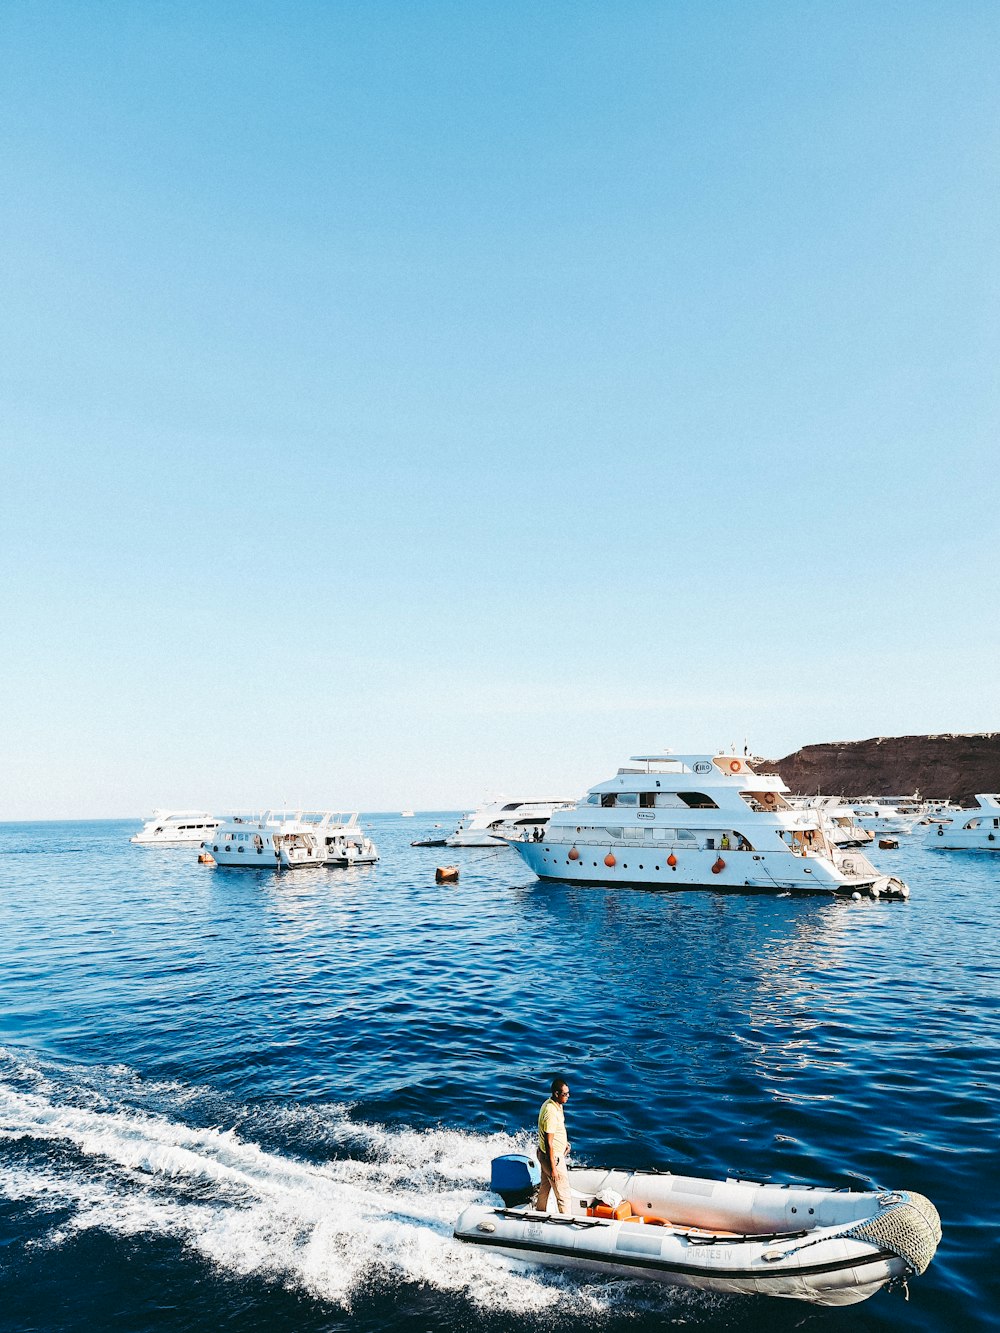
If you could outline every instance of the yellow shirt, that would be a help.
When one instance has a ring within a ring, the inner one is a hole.
[[[540,1110],[538,1121],[538,1142],[541,1150],[548,1152],[547,1134],[553,1135],[553,1148],[556,1156],[562,1156],[566,1153],[568,1146],[563,1107],[550,1097],[543,1104]]]

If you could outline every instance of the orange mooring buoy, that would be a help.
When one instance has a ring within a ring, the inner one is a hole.
[[[580,854],[577,848],[574,846],[568,851],[568,860],[574,861],[579,859]]]
[[[677,858],[672,852],[667,858],[667,863],[671,868],[675,868],[677,864]]]
[[[712,873],[719,874],[725,867],[726,863],[720,856],[713,865],[712,868]]]
[[[457,866],[439,866],[436,870],[435,878],[437,883],[452,882],[456,882],[459,877],[459,870]]]
[[[604,864],[609,867],[612,867],[616,865],[616,859],[613,853],[609,852],[604,859]]]

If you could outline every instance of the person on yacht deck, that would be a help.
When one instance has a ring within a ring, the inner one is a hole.
[[[537,1211],[546,1211],[550,1192],[554,1193],[560,1214],[569,1214],[571,1210],[571,1196],[565,1160],[570,1147],[566,1133],[564,1108],[569,1096],[569,1087],[564,1078],[558,1075],[551,1083],[551,1094],[540,1109],[538,1120],[538,1143],[537,1156],[541,1171],[541,1182],[539,1186],[536,1204]]]

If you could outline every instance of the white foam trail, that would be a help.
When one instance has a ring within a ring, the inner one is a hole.
[[[23,1141],[31,1153],[5,1154],[0,1165],[0,1195],[58,1214],[45,1242],[58,1245],[74,1233],[94,1227],[117,1235],[151,1234],[173,1238],[229,1273],[267,1277],[344,1307],[374,1282],[408,1282],[464,1294],[476,1307],[525,1315],[558,1308],[560,1315],[607,1312],[622,1302],[622,1284],[592,1286],[553,1270],[529,1269],[454,1240],[452,1223],[464,1206],[480,1197],[492,1155],[525,1149],[528,1141],[504,1135],[478,1136],[449,1130],[399,1131],[351,1122],[340,1107],[308,1111],[334,1139],[357,1145],[367,1155],[315,1164],[263,1148],[232,1130],[193,1126],[75,1085],[60,1097],[53,1078],[22,1064],[17,1081],[31,1083],[31,1091],[0,1081],[0,1141]],[[686,1297],[662,1294],[654,1305],[685,1303]],[[127,1073],[130,1091],[136,1088],[131,1071],[104,1071],[104,1078]],[[190,1102],[190,1089],[179,1090],[178,1103]]]
[[[454,1217],[480,1192],[468,1182],[484,1178],[490,1154],[514,1146],[506,1139],[485,1140],[450,1132],[390,1134],[375,1125],[363,1130],[381,1159],[377,1161],[345,1160],[317,1166],[266,1150],[228,1130],[196,1128],[127,1108],[99,1109],[55,1103],[46,1096],[0,1087],[0,1138],[71,1146],[86,1160],[67,1171],[0,1165],[0,1191],[8,1198],[72,1213],[48,1238],[56,1243],[76,1231],[95,1227],[122,1236],[145,1232],[176,1238],[231,1273],[267,1275],[344,1306],[373,1276],[433,1285],[441,1290],[466,1291],[476,1303],[522,1311],[543,1309],[557,1299],[557,1289],[531,1275],[518,1275],[497,1259],[463,1247],[450,1236]]]

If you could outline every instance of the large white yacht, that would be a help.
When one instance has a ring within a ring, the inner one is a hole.
[[[898,878],[882,874],[860,852],[846,852],[833,842],[819,810],[794,810],[786,800],[787,787],[778,775],[756,775],[746,758],[730,754],[676,755],[668,752],[633,757],[615,776],[594,786],[576,805],[555,810],[541,841],[511,841],[511,845],[540,878],[582,883],[673,888],[698,885],[734,890],[782,890],[894,898],[908,898],[910,889]]]
[[[544,830],[553,812],[573,805],[571,801],[509,801],[500,800],[484,804],[463,818],[454,833],[444,840],[444,845],[452,847],[471,847],[504,846],[509,840],[534,838],[539,830]]]
[[[156,810],[140,831],[131,838],[129,842],[140,845],[186,845],[197,844],[212,836],[223,821],[207,812],[199,811],[176,811]]]
[[[342,866],[372,864],[380,858],[375,845],[359,825],[357,812],[303,811],[270,811],[233,816],[220,826],[203,845],[220,866],[256,869],[330,864]]]
[[[942,850],[966,850],[996,852],[1000,851],[1000,793],[976,794],[977,807],[953,811],[952,818],[947,822],[932,825],[927,832],[925,842],[926,847]]]

